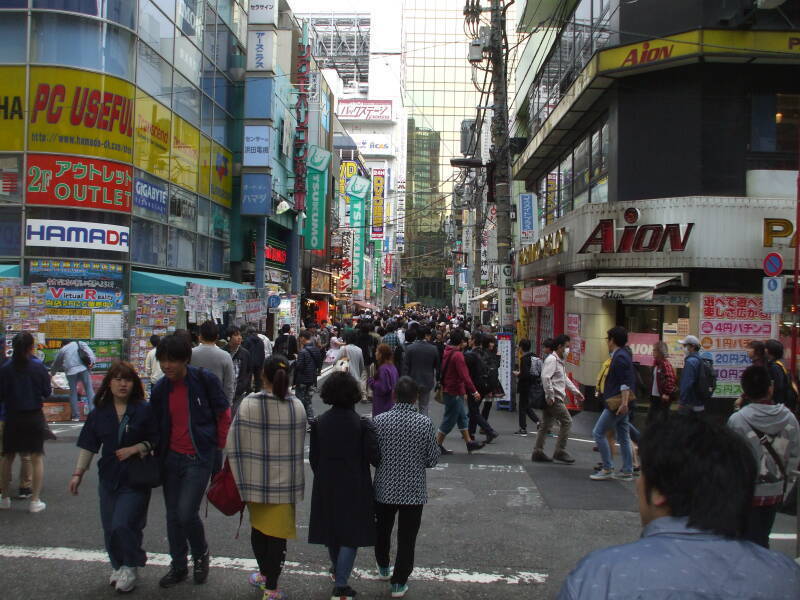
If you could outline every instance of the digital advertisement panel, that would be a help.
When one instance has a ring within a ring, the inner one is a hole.
[[[384,233],[384,203],[385,181],[385,169],[372,169],[372,222],[370,240],[382,240]]]
[[[47,308],[78,308],[87,309],[94,308],[121,309],[124,303],[124,265],[91,261],[52,260],[30,260],[29,265],[30,283],[45,283],[47,287],[45,304]]]
[[[109,210],[127,213],[131,212],[132,170],[130,166],[98,159],[51,155],[28,154],[28,164],[26,180],[26,203],[31,204]]]
[[[233,189],[232,167],[233,163],[233,156],[228,150],[215,142],[211,143],[211,169],[210,196],[212,200],[226,207],[230,208],[232,203]]]
[[[24,114],[25,92],[25,66],[13,66],[11,67],[0,67],[0,81],[2,81],[2,91],[0,95],[0,129],[3,133],[0,137],[0,151],[22,151],[24,144],[24,124],[25,118]]]
[[[115,77],[61,67],[31,67],[28,105],[29,115],[28,150],[33,151],[88,155],[131,163],[133,156],[133,121],[135,90],[133,85]]]
[[[160,103],[138,89],[135,110],[135,129],[134,164],[139,168],[165,179],[169,179],[169,165],[171,122],[172,112]]]

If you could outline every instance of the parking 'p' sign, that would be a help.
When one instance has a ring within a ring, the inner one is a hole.
[[[781,254],[774,252],[770,252],[765,258],[763,262],[763,272],[769,277],[775,277],[780,275],[783,270],[784,264]]]

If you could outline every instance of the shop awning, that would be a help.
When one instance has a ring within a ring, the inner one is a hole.
[[[254,289],[252,286],[224,280],[176,276],[162,273],[139,271],[133,270],[132,275],[132,289],[131,293],[175,295],[183,296],[186,292],[186,283],[193,283],[214,288],[239,289],[245,290]]]
[[[470,299],[470,301],[479,301],[491,296],[497,294],[498,290],[496,289],[491,289],[481,294]]]
[[[20,269],[19,264],[4,264],[0,266],[0,278],[20,278]]]
[[[375,305],[365,301],[364,301],[357,300],[352,303],[357,306],[365,309],[369,309],[375,311],[379,311],[380,309],[379,307]]]
[[[574,285],[576,297],[581,298],[613,299],[618,300],[624,299],[629,300],[651,300],[655,290],[678,278],[674,275],[667,275],[663,276],[603,276]]]

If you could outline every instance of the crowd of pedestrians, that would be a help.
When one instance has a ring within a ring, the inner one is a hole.
[[[377,579],[387,581],[393,599],[407,595],[427,492],[426,470],[435,467],[440,456],[454,453],[443,444],[455,427],[469,455],[500,436],[491,422],[493,401],[504,396],[496,338],[459,314],[433,310],[368,314],[338,325],[309,323],[297,332],[285,325],[273,343],[253,327],[223,329],[211,320],[200,325],[196,341],[185,330],[152,340],[142,379],[130,363],[114,361],[89,404],[90,410],[78,440],[79,451],[68,491],[75,495],[97,454],[100,522],[111,567],[109,583],[122,593],[134,590],[147,559],[142,540],[153,487],[163,486],[170,565],[158,582],[165,589],[189,580],[203,585],[209,577],[211,551],[199,510],[211,480],[229,475],[249,516],[252,550],[259,568],[248,581],[263,591],[263,600],[285,600],[279,580],[287,554],[287,540],[297,539],[297,506],[306,495],[306,439],[312,475],[308,542],[327,547],[333,600],[355,599],[351,576],[359,548],[373,548]],[[683,338],[684,368],[678,378],[664,343],[654,344],[651,383],[645,390],[622,326],[607,331],[607,355],[594,388],[603,408],[592,433],[600,461],[590,479],[636,481],[643,532],[639,542],[590,554],[569,574],[559,598],[705,597],[702,588],[726,590],[720,597],[756,597],[766,584],[773,597],[798,597],[800,568],[769,550],[769,534],[800,457],[800,428],[796,416],[797,388],[782,361],[783,346],[775,340],[750,343],[751,364],[741,378],[743,393],[726,427],[713,424],[704,413],[715,381],[695,335]],[[9,509],[13,459],[21,456],[20,494],[30,499],[29,512],[42,512],[43,444],[48,435],[41,404],[51,393],[49,372],[36,356],[33,336],[22,332],[13,339],[13,357],[0,367],[0,409],[3,415],[0,509]],[[516,382],[519,436],[529,436],[528,420],[536,426],[532,462],[575,464],[567,448],[572,423],[567,394],[580,403],[584,397],[564,366],[571,339],[562,335],[543,341],[540,356],[525,339],[519,341]],[[66,344],[53,368],[66,369],[70,386],[90,374],[95,358],[75,342]],[[637,398],[649,402],[646,427],[641,434],[632,421]],[[436,424],[429,415],[433,400],[443,404],[443,416]],[[661,571],[664,561],[685,574],[677,581]],[[545,453],[546,437],[558,426],[554,454]],[[328,409],[317,416],[312,403],[317,392]],[[370,417],[355,409],[370,402]],[[391,545],[396,525],[396,555],[392,562]],[[615,469],[615,445],[622,461]],[[744,564],[762,564],[757,572]]]

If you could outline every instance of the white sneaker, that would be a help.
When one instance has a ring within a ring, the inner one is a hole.
[[[40,500],[31,501],[29,509],[29,512],[34,513],[38,513],[44,511],[46,508],[46,503]]]
[[[119,576],[116,585],[116,589],[118,592],[125,593],[133,591],[137,582],[137,569],[134,567],[130,567],[122,566],[119,571]]]
[[[109,585],[114,586],[115,586],[119,578],[121,569],[112,569],[111,576],[110,574],[109,581]]]
[[[7,496],[1,496],[0,499],[0,509],[5,510],[7,510],[11,508],[11,498]]]

